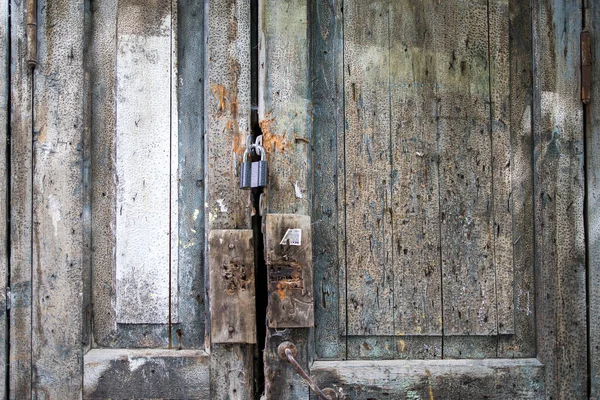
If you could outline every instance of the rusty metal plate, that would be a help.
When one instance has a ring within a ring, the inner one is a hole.
[[[313,283],[312,256],[312,236],[309,216],[290,214],[268,214],[266,218],[265,239],[266,260],[267,266],[269,299],[267,312],[268,326],[274,328],[289,328],[310,327],[314,326]]]
[[[210,288],[209,292],[211,321],[211,343],[256,343],[256,325],[254,267],[253,235],[252,230],[212,230],[209,235],[209,280]]]

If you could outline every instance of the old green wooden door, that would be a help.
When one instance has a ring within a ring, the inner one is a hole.
[[[312,218],[314,267],[315,329],[271,332],[266,350],[272,353],[282,339],[299,342],[300,356],[320,386],[334,389],[340,398],[359,399],[378,398],[585,398],[586,388],[584,255],[582,237],[582,126],[577,64],[581,9],[565,1],[476,0],[313,1],[308,8],[308,40],[302,41],[303,1],[267,2],[261,10],[264,79],[262,116],[269,135],[272,186],[267,189],[268,212],[308,212]],[[293,371],[267,356],[267,398],[306,398],[308,389]],[[285,82],[303,74],[303,59],[295,54],[308,48],[307,87],[300,82],[290,91]],[[298,114],[298,103],[307,93],[306,115]],[[305,179],[299,154],[311,159]]]

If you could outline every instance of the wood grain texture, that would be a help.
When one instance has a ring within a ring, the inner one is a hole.
[[[4,384],[0,385],[0,397],[7,398],[7,389],[6,384],[7,380],[8,350],[9,345],[8,341],[7,296],[7,290],[9,271],[8,247],[10,242],[7,229],[8,203],[8,189],[7,184],[9,178],[8,174],[9,160],[6,156],[0,160],[0,178],[3,183],[0,193],[0,225],[5,227],[0,234],[0,242],[2,246],[0,253],[0,342],[3,346],[0,350],[0,379],[3,379]],[[9,33],[9,2],[0,3],[0,124],[0,154],[7,155],[9,118],[10,112],[8,108],[10,97],[9,66],[10,68],[9,47],[10,40]]]
[[[347,265],[346,270],[348,335],[394,335],[394,279],[392,245],[392,220],[390,126],[390,100],[388,94],[389,64],[389,27],[388,2],[378,1],[368,3],[353,0],[344,6],[344,84],[346,129],[345,138],[346,190],[346,217]]]
[[[38,398],[56,398],[71,399],[80,398],[82,389],[82,331],[83,225],[82,148],[84,113],[84,1],[65,1],[38,2],[38,31],[39,35],[38,64],[35,70],[34,93],[33,199],[32,334],[32,396]]]
[[[245,147],[245,143],[250,127],[250,0],[211,0],[206,3],[206,35],[205,70],[206,76],[205,91],[205,132],[206,160],[205,179],[206,185],[205,197],[206,231],[210,233],[210,229],[245,229],[250,227],[251,207],[249,192],[239,189],[239,167]],[[218,399],[253,399],[253,346],[245,344],[221,344],[211,343],[210,347],[211,357],[211,397]],[[206,330],[207,345],[210,340],[210,328]],[[207,293],[213,289],[207,286]]]
[[[210,297],[211,313],[211,343],[256,343],[256,324],[254,254],[252,230],[213,230],[209,234]]]
[[[172,330],[174,344],[178,347],[198,349],[204,348],[205,317],[204,280],[205,217],[203,205],[205,193],[204,178],[204,31],[205,22],[204,4],[197,0],[177,0],[177,45],[178,53],[176,58],[179,134],[179,178],[178,211],[179,215],[178,282],[178,326]]]
[[[440,186],[440,212],[442,243],[442,270],[444,335],[483,335],[496,334],[495,270],[493,265],[492,212],[492,169],[490,131],[487,1],[454,1],[435,4],[432,10],[435,14],[436,74],[439,85],[437,92],[439,100],[437,109]]]
[[[308,50],[309,44],[307,20],[308,4],[307,0],[258,0],[259,54],[258,116],[269,163],[269,182],[263,201],[266,213],[311,215],[310,188],[312,169],[311,161],[312,126],[309,111],[309,79]],[[303,328],[280,330],[268,328],[264,354],[265,394],[267,399],[308,398],[308,387],[290,365],[279,360],[275,350],[283,339],[294,341],[300,355],[299,364],[308,370],[308,355],[309,329]]]
[[[312,201],[314,282],[315,334],[315,353],[318,358],[337,358],[340,353],[340,328],[338,307],[340,306],[340,289],[345,288],[345,283],[340,286],[340,268],[345,268],[345,261],[339,259],[344,256],[343,235],[343,218],[344,192],[337,189],[343,186],[343,174],[338,174],[338,168],[343,168],[343,163],[338,163],[338,155],[344,152],[339,150],[339,145],[343,146],[343,81],[342,31],[343,23],[341,7],[342,0],[312,1],[310,25],[311,44],[310,51],[310,68],[312,101],[313,133],[313,162]]]
[[[442,335],[442,300],[440,254],[439,190],[437,158],[436,118],[432,111],[436,109],[436,74],[433,54],[435,25],[427,3],[411,2],[390,2],[390,76],[389,80],[391,124],[390,150],[392,154],[391,196],[393,236],[394,306],[394,335]]]
[[[32,168],[33,164],[32,133],[33,126],[32,115],[32,76],[27,67],[25,50],[26,36],[25,2],[11,1],[11,44],[10,121],[11,131],[10,154],[11,158],[10,217],[11,222],[10,229],[10,268],[11,306],[9,355],[10,354],[9,368],[12,372],[9,376],[9,388],[10,398],[32,398],[31,381],[32,377],[31,360],[31,314],[32,222]]]
[[[84,356],[83,398],[88,399],[129,398],[149,398],[206,399],[210,398],[209,375],[209,357],[204,351],[186,350],[139,350],[117,349],[93,349]]]
[[[531,9],[529,5],[522,2],[511,0],[509,4],[510,94],[511,180],[512,188],[511,196],[513,229],[512,238],[514,270],[514,335],[500,335],[498,343],[498,357],[532,357],[536,356],[535,333],[535,306],[536,298],[534,272],[535,261],[534,242],[534,225],[533,155],[532,106],[532,68]]]
[[[509,399],[541,399],[544,392],[544,366],[535,359],[510,360],[504,359],[479,361],[466,360],[444,361],[433,360],[425,361],[318,361],[313,364],[311,371],[320,386],[333,388],[338,394],[339,399],[363,400],[376,398],[437,399]]]
[[[592,83],[591,100],[586,110],[586,196],[587,227],[588,271],[587,278],[589,290],[588,296],[589,302],[589,323],[588,330],[589,334],[590,398],[600,399],[600,151],[600,107],[600,57],[600,4],[596,2],[589,2],[585,23],[590,32],[593,41],[592,52]]]
[[[536,265],[536,292],[540,300],[537,304],[537,346],[538,358],[546,367],[546,399],[587,399],[586,277],[583,207],[584,197],[584,182],[583,163],[584,159],[582,106],[580,100],[579,40],[582,23],[579,2],[556,0],[536,0],[533,4],[534,87],[533,118],[535,148],[534,153]]]
[[[514,276],[512,203],[511,146],[511,121],[510,116],[511,108],[510,63],[509,0],[490,0],[488,6],[489,74],[490,78],[491,122],[492,180],[493,202],[492,208],[493,218],[493,260],[495,272],[497,319],[497,334],[513,334],[515,318],[514,301]]]

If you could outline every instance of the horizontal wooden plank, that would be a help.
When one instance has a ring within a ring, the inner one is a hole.
[[[210,398],[209,383],[209,357],[204,351],[186,350],[142,350],[120,349],[93,349],[84,356],[84,390],[83,397],[87,399],[128,398],[171,398],[204,399]]]
[[[542,397],[545,389],[544,378],[544,366],[536,359],[495,359],[493,360],[446,360],[378,361],[318,361],[313,364],[310,372],[321,388],[333,388],[338,394],[338,398],[355,400],[375,398],[379,399],[420,398],[435,399],[537,399]]]

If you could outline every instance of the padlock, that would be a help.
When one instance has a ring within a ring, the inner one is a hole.
[[[263,147],[257,144],[254,144],[254,148],[257,153],[261,157],[260,161],[256,161],[252,162],[251,167],[251,188],[262,188],[267,186],[268,167],[266,159],[266,153]]]
[[[250,150],[255,146],[251,145],[247,147],[243,155],[243,160],[241,164],[240,179],[240,189],[251,189],[252,169],[252,165],[253,163],[249,161],[250,154]]]

